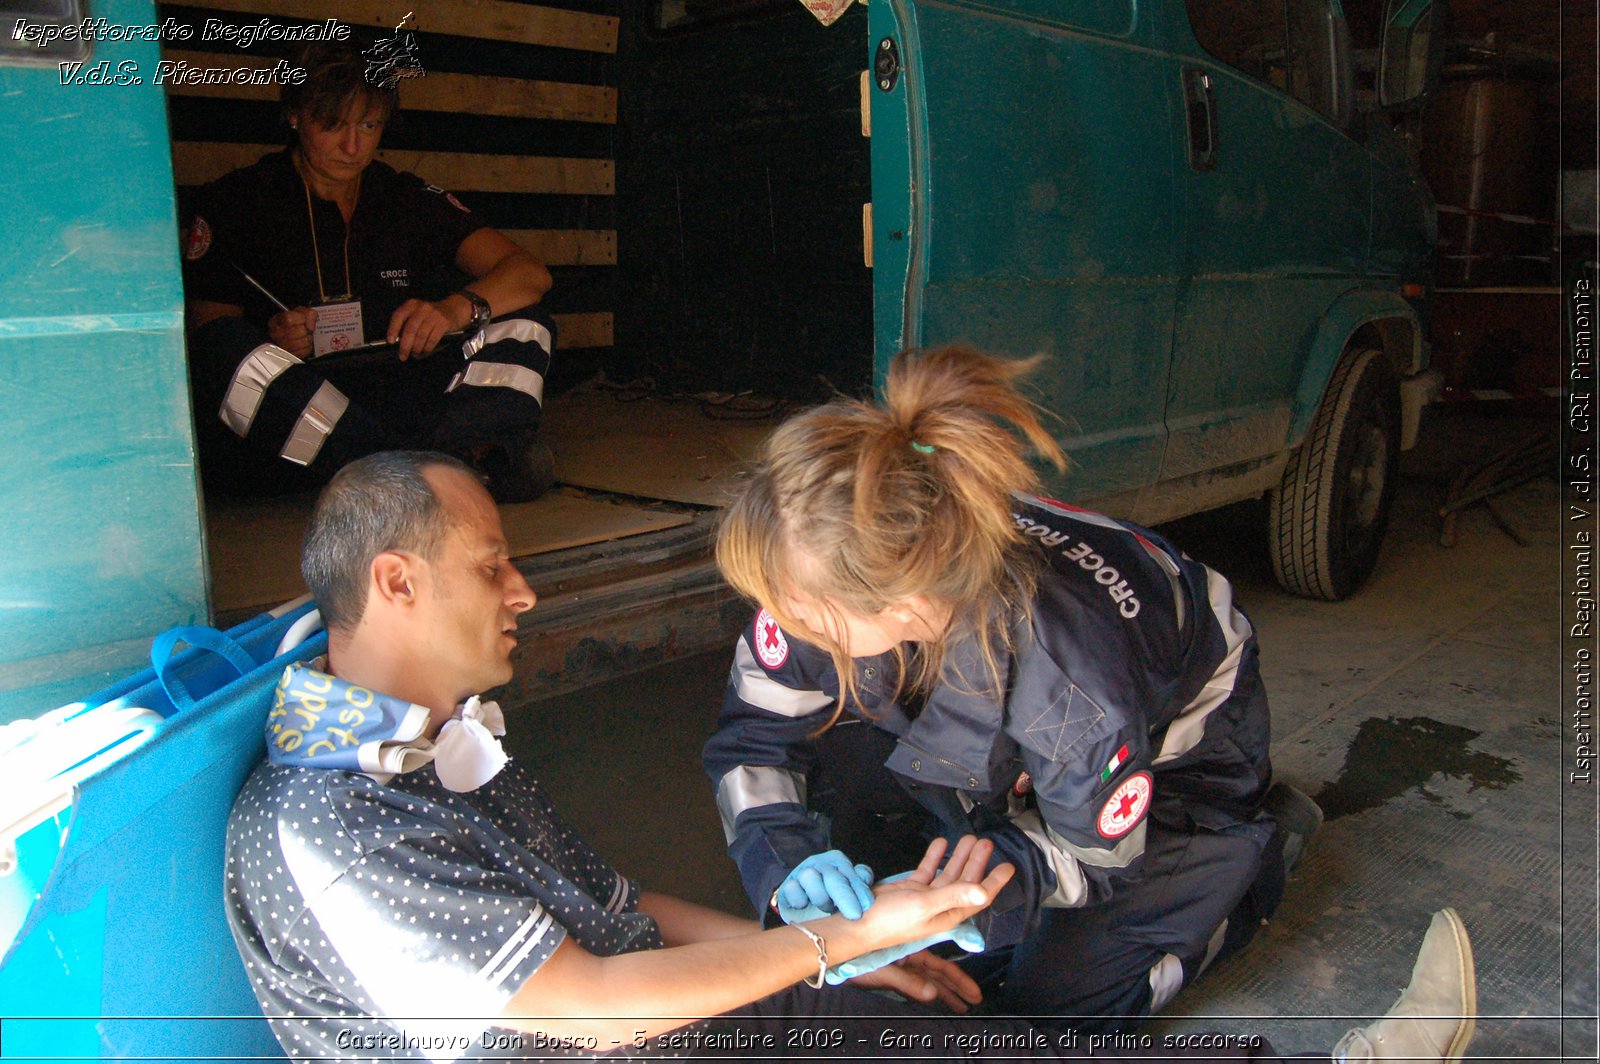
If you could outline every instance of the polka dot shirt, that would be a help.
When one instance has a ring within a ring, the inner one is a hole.
[[[230,925],[262,1008],[289,1057],[296,1059],[475,1059],[495,1040],[489,1022],[568,936],[593,954],[610,955],[662,946],[655,922],[635,909],[640,888],[614,871],[561,819],[536,781],[512,762],[487,785],[466,795],[442,787],[431,765],[381,785],[362,773],[262,764],[236,800],[228,830],[226,889]]]

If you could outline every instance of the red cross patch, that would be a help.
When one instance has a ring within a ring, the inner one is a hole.
[[[757,655],[764,666],[769,669],[777,669],[785,663],[788,653],[788,644],[780,626],[763,607],[756,617],[753,633]]]
[[[1099,813],[1096,826],[1100,835],[1108,839],[1117,839],[1128,833],[1141,821],[1149,806],[1153,790],[1152,778],[1148,772],[1140,771],[1127,778],[1114,790]]]
[[[210,248],[213,239],[211,228],[203,217],[196,215],[192,224],[185,235],[183,253],[186,260],[193,261],[202,258]]]

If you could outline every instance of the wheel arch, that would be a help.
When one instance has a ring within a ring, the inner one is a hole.
[[[1399,380],[1421,372],[1425,365],[1421,324],[1413,307],[1397,293],[1370,289],[1357,289],[1344,294],[1326,310],[1314,333],[1291,412],[1288,446],[1295,447],[1304,439],[1339,361],[1347,351],[1371,347],[1383,351]]]

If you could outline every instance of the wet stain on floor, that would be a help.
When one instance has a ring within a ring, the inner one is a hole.
[[[1429,801],[1444,801],[1428,791],[1425,785],[1435,774],[1468,780],[1472,788],[1500,789],[1522,778],[1508,760],[1467,749],[1468,744],[1481,734],[1475,730],[1422,717],[1405,718],[1370,718],[1362,723],[1348,750],[1338,780],[1325,786],[1315,798],[1329,820],[1375,808],[1415,787]],[[1453,815],[1464,817],[1469,814],[1452,811]]]

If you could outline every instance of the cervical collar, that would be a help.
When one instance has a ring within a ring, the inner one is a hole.
[[[434,742],[424,737],[430,717],[428,708],[356,686],[324,672],[325,657],[311,663],[288,665],[280,679],[266,726],[269,760],[274,764],[365,772],[380,783],[433,762],[441,784],[455,792],[469,792],[485,784],[501,770],[508,759],[497,737],[505,734],[503,716],[497,704],[470,697],[443,726]]]

